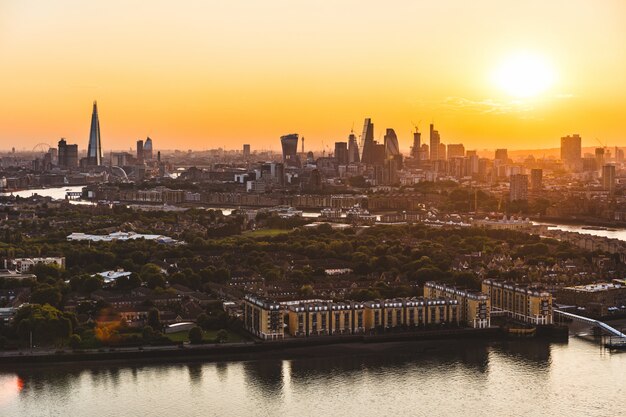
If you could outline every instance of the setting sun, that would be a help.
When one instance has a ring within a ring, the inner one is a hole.
[[[554,84],[555,78],[554,70],[546,59],[539,55],[527,53],[519,53],[510,56],[503,60],[494,72],[494,81],[501,90],[516,98],[526,98],[533,97],[545,92]]]

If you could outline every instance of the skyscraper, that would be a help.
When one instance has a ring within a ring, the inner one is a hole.
[[[564,163],[569,164],[575,164],[580,162],[581,158],[581,138],[578,134],[574,134],[574,135],[562,137],[561,140],[561,159]]]
[[[139,164],[143,164],[144,162],[144,144],[143,140],[138,140],[136,143],[136,155],[137,163]]]
[[[357,141],[356,136],[352,131],[349,136],[348,147],[348,159],[349,163],[359,163],[360,161],[359,147]]]
[[[507,163],[508,161],[508,150],[506,149],[496,149],[495,153],[495,157],[494,159],[501,162],[502,163]]]
[[[541,169],[531,169],[531,189],[534,191],[538,191],[542,189],[542,182],[543,170]]]
[[[144,142],[143,151],[144,159],[149,161],[153,159],[153,143],[151,138],[147,137],[146,141]]]
[[[509,197],[510,201],[528,200],[528,175],[522,174],[515,174],[510,176],[510,193]]]
[[[422,158],[420,158],[421,138],[421,134],[416,127],[416,131],[413,134],[413,145],[411,149],[411,155],[414,159],[418,160]]]
[[[439,152],[440,136],[438,131],[434,129],[434,124],[431,123],[430,126],[430,160],[435,161],[440,160]]]
[[[465,155],[465,149],[463,144],[448,144],[447,147],[447,158],[450,159],[457,157],[464,157]]]
[[[439,161],[444,161],[447,159],[446,150],[446,145],[441,143],[439,143],[438,147],[439,147],[437,156]]]
[[[600,171],[605,164],[605,149],[603,148],[596,148],[595,151],[596,168]]]
[[[97,103],[98,102],[94,101],[91,122],[90,134],[87,153],[87,165],[97,166],[101,165],[102,161],[101,137],[100,134],[99,119],[98,114]]]
[[[614,194],[616,181],[615,175],[615,165],[604,165],[602,168],[602,181],[603,189],[609,192],[610,195]]]
[[[250,156],[250,144],[244,144],[243,147],[243,155],[244,159],[248,159]]]
[[[364,122],[363,132],[361,138],[361,162],[368,164],[372,163],[373,152],[374,144],[374,126],[370,118],[366,118]]]
[[[78,145],[74,144],[67,144],[66,140],[63,137],[58,143],[58,164],[60,168],[65,169],[69,169],[78,167]]]
[[[386,157],[394,156],[396,155],[400,155],[399,145],[396,133],[395,133],[394,129],[388,128],[384,137],[384,141],[385,151]]]
[[[348,162],[348,147],[346,142],[335,142],[335,147],[334,156],[337,161],[337,164],[342,165],[346,165]]]
[[[283,161],[286,167],[293,166],[300,166],[299,160],[297,156],[297,146],[299,137],[298,134],[289,134],[280,137],[281,142],[283,157]]]

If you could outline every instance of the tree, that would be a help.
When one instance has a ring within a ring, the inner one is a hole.
[[[28,341],[32,333],[34,343],[39,344],[48,344],[55,341],[68,338],[72,333],[74,319],[70,314],[61,312],[56,308],[50,305],[30,304],[20,308],[17,312],[13,323],[18,334],[22,340]]]
[[[142,330],[142,335],[143,339],[147,341],[151,340],[154,336],[155,334],[154,330],[151,326],[147,325],[148,326],[144,326]]]
[[[201,328],[196,326],[189,330],[189,334],[188,335],[189,339],[192,344],[198,344],[202,343],[203,337],[203,333]]]
[[[196,322],[201,328],[205,330],[209,329],[211,323],[211,319],[206,313],[202,313],[196,317]]]
[[[31,295],[31,302],[34,304],[42,304],[40,305],[48,304],[52,306],[58,307],[60,305],[62,298],[62,294],[58,289],[47,284],[39,285]]]
[[[77,334],[72,334],[69,339],[69,346],[73,349],[77,349],[79,348],[82,341],[80,336]]]
[[[223,343],[227,341],[228,337],[228,333],[225,329],[221,329],[217,332],[216,337],[217,344],[218,343]]]
[[[81,291],[84,293],[90,293],[95,291],[101,288],[102,286],[102,278],[101,278],[97,276],[90,276],[86,278],[85,278],[81,286]]]
[[[162,326],[160,322],[160,314],[158,309],[156,308],[152,308],[148,311],[147,324],[150,326],[154,329],[157,330],[161,329]]]

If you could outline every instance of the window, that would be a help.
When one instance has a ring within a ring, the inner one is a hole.
[[[380,324],[380,311],[376,310],[374,313],[374,324],[375,326],[379,326]]]
[[[340,328],[340,312],[339,314],[338,312],[334,314],[335,326],[335,330],[337,330],[337,332]]]
[[[361,328],[363,327],[363,312],[361,311],[359,311],[357,315],[357,319],[358,327]]]
[[[402,310],[400,309],[399,308],[396,312],[396,325],[398,326],[402,324]]]

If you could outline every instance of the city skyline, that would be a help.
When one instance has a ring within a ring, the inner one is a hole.
[[[138,138],[153,136],[164,149],[210,149],[225,143],[251,144],[252,148],[280,150],[277,138],[289,131],[299,132],[310,149],[321,149],[346,139],[353,123],[358,126],[363,117],[373,117],[379,127],[374,139],[381,143],[386,128],[394,128],[404,153],[410,148],[414,121],[423,133],[432,121],[441,129],[441,143],[464,143],[467,149],[495,148],[504,141],[509,149],[557,146],[561,137],[574,131],[583,137],[583,146],[597,146],[596,138],[612,147],[624,143],[620,123],[626,116],[626,55],[618,42],[626,35],[626,4],[616,1],[596,5],[585,2],[532,2],[513,6],[487,0],[471,6],[454,0],[437,4],[402,2],[392,8],[355,1],[323,6],[293,5],[276,1],[261,5],[189,3],[185,9],[155,1],[148,7],[121,7],[121,3],[94,5],[68,1],[53,5],[29,1],[1,3],[0,50],[5,58],[0,74],[7,82],[0,110],[0,140],[6,149],[14,142],[27,149],[43,142],[53,144],[62,137],[82,145],[88,138],[84,127],[85,103],[98,99],[106,116],[104,149],[124,149]],[[603,22],[588,31],[590,21]]]

